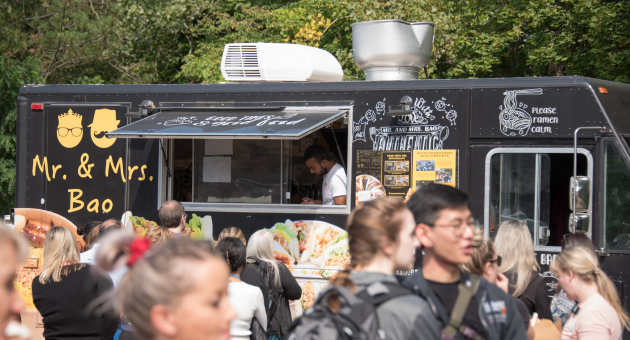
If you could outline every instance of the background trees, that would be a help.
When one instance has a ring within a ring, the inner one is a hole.
[[[499,77],[580,75],[630,83],[630,1],[620,0],[265,0],[181,0],[159,1],[135,0],[5,0],[0,3],[0,213],[6,213],[13,206],[15,167],[15,124],[16,100],[20,86],[27,83],[97,84],[102,83],[163,83],[218,82],[223,80],[220,71],[220,60],[224,45],[233,42],[290,42],[323,48],[337,57],[344,70],[344,80],[362,80],[365,74],[353,63],[351,24],[358,21],[396,18],[411,21],[429,21],[436,24],[433,58],[428,67],[430,78]]]

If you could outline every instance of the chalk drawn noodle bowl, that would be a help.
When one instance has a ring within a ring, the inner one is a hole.
[[[501,111],[499,118],[501,126],[501,132],[508,136],[516,136],[518,131],[519,136],[526,136],[532,123],[532,119],[530,115],[525,111],[519,108],[507,108]]]

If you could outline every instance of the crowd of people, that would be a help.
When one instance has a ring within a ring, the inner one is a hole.
[[[551,300],[535,259],[531,235],[525,223],[514,220],[502,222],[494,241],[476,227],[469,208],[468,196],[457,188],[430,183],[417,189],[408,202],[387,198],[364,202],[352,211],[346,225],[351,263],[330,282],[331,290],[337,287],[372,305],[377,321],[375,326],[380,339],[533,339],[548,335],[541,324],[557,322],[557,339],[621,339],[624,328],[630,330],[630,317],[621,304],[615,285],[601,269],[593,245],[587,235],[566,234],[561,253],[551,261],[550,269],[558,279],[557,293]],[[216,242],[180,237],[186,221],[186,210],[178,201],[168,201],[157,211],[161,224],[148,231],[144,239],[125,231],[121,221],[112,219],[90,222],[77,228],[87,245],[82,254],[70,230],[63,227],[52,227],[45,238],[43,268],[32,284],[34,304],[43,318],[44,337],[48,339],[271,339],[300,339],[308,327],[311,340],[335,327],[336,323],[304,313],[301,320],[292,320],[289,303],[302,297],[302,289],[286,265],[273,259],[274,238],[270,232],[260,229],[247,238],[238,227],[222,229]],[[0,226],[0,330],[5,329],[8,322],[19,317],[23,304],[13,287],[15,269],[27,256],[27,242],[18,234]],[[351,305],[344,309],[333,299],[318,299],[313,308],[337,314],[351,313]],[[415,271],[416,252],[422,252],[422,263]],[[408,276],[395,276],[399,271],[414,272]],[[349,330],[339,327],[348,335]]]

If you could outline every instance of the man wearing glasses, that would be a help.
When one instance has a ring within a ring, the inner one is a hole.
[[[404,285],[429,303],[442,330],[442,339],[527,339],[523,323],[513,299],[498,287],[475,275],[463,273],[458,266],[470,262],[473,245],[474,224],[468,205],[468,195],[447,185],[429,184],[419,187],[407,204],[413,214],[416,222],[415,236],[420,240],[424,254],[422,268],[416,273],[405,280]]]
[[[184,206],[179,202],[174,200],[170,200],[162,204],[158,211],[158,216],[162,224],[162,226],[173,232],[175,237],[182,237],[182,231],[185,229],[187,216]]]

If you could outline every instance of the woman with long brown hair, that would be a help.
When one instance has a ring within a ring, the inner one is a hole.
[[[351,260],[350,267],[355,270],[347,279],[348,271],[343,272],[332,284],[340,284],[348,287],[355,286],[357,293],[375,284],[386,284],[399,285],[398,281],[394,275],[396,271],[409,271],[414,268],[415,256],[415,250],[420,244],[414,233],[416,224],[413,215],[407,208],[404,202],[400,200],[386,198],[366,202],[352,212],[349,217],[346,227],[348,233],[349,249]],[[434,318],[430,307],[426,301],[415,295],[411,294],[393,298],[380,305],[377,309],[377,316],[387,339],[440,339],[440,331],[425,320]]]
[[[79,250],[78,244],[70,231],[63,227],[53,227],[46,234],[43,253],[44,257],[42,273],[34,279],[32,285],[33,298],[35,306],[43,317],[44,331],[43,336],[48,339],[53,338],[111,339],[116,331],[119,316],[110,308],[102,308],[97,312],[92,304],[113,288],[113,283],[107,275],[102,275],[90,270],[89,266],[80,263]]]
[[[569,299],[578,301],[577,307],[564,326],[561,337],[562,340],[575,339],[606,339],[617,340],[622,338],[623,328],[630,330],[630,317],[621,304],[615,286],[609,277],[600,269],[597,255],[591,250],[585,247],[578,246],[565,249],[553,260],[550,266],[551,270],[558,278],[558,283],[567,295]]]

